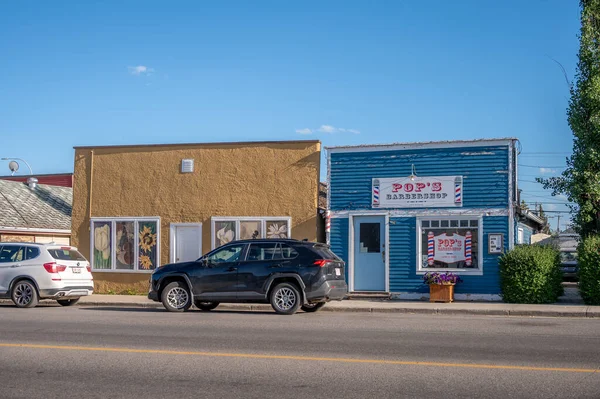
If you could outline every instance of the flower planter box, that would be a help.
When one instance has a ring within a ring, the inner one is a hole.
[[[448,303],[453,302],[454,298],[454,284],[430,284],[430,302],[439,302]]]

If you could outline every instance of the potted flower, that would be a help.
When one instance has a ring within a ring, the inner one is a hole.
[[[448,272],[444,273],[434,272],[427,272],[423,277],[424,283],[429,285],[430,291],[430,302],[453,302],[454,298],[454,285],[462,281],[458,275]]]

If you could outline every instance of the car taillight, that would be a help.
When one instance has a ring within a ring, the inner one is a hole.
[[[87,271],[91,273],[91,266],[88,266],[86,267]]]
[[[66,270],[66,266],[62,265],[59,265],[55,263],[47,263],[43,264],[43,266],[49,274],[50,273],[54,273],[63,272]]]
[[[321,260],[317,260],[312,264],[321,267],[327,266],[326,265],[331,262],[330,260],[320,259]]]

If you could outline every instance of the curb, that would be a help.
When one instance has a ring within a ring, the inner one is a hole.
[[[556,317],[579,318],[600,318],[600,307],[592,306],[586,306],[576,310],[566,308],[558,310],[530,309],[516,309],[512,308],[502,309],[491,309],[487,308],[477,309],[466,309],[446,308],[437,306],[432,308],[422,307],[348,307],[341,306],[330,307],[324,306],[320,312],[344,313],[378,313],[448,315],[465,315],[519,317]],[[85,302],[74,305],[80,308],[121,308],[164,309],[162,303],[118,302]],[[265,312],[274,312],[269,304],[220,304],[218,310]],[[41,300],[38,306],[44,307],[54,306],[56,302]],[[12,304],[12,300],[0,300],[0,304]]]

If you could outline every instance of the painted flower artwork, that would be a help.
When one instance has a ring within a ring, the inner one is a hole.
[[[224,227],[217,231],[216,235],[219,247],[221,245],[227,244],[235,239],[235,233],[232,228],[231,224],[227,223],[226,223]]]
[[[270,222],[268,223],[267,232],[267,238],[287,238],[288,236],[288,227],[286,222]]]
[[[139,253],[138,262],[140,270],[151,270],[156,268],[157,258],[157,226],[156,222],[139,222],[139,240],[138,247]]]
[[[135,253],[134,232],[134,222],[128,221],[124,222],[116,222],[116,269],[126,269],[130,270],[134,269],[134,257]]]
[[[111,269],[111,264],[110,250],[111,246],[111,227],[110,222],[94,222],[94,267],[100,269]]]

